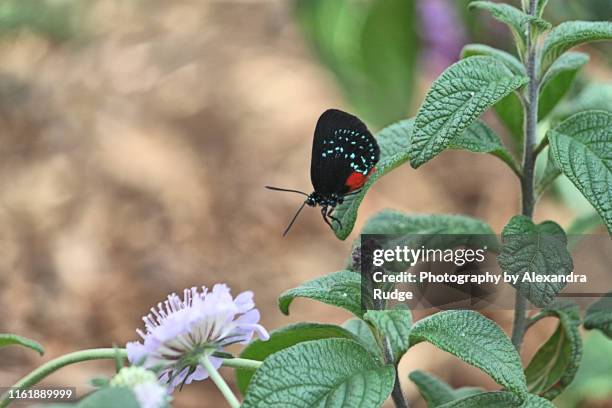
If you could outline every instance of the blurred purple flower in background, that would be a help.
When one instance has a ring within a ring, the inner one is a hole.
[[[195,380],[203,380],[209,376],[208,372],[199,365],[200,358],[205,354],[215,368],[220,368],[223,359],[211,356],[214,351],[220,351],[226,346],[237,343],[248,344],[255,331],[261,339],[267,340],[269,336],[266,330],[259,324],[260,314],[254,305],[252,292],[244,292],[233,298],[228,287],[224,284],[215,284],[210,293],[204,286],[201,293],[197,288],[185,289],[182,300],[175,294],[169,295],[166,301],[151,309],[151,313],[144,317],[145,331],[137,330],[144,342],[129,342],[126,347],[129,361],[133,364],[142,364],[145,368],[160,370],[159,379],[173,388],[181,384],[188,384]]]
[[[448,66],[459,59],[461,49],[466,41],[466,34],[455,7],[453,0],[419,0],[417,7],[420,20],[420,31],[423,42],[422,53],[423,67],[428,75],[436,76]]]

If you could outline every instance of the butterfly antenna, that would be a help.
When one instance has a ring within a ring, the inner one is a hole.
[[[269,186],[265,186],[265,188],[276,191],[288,192],[292,192],[301,194],[305,196],[308,196],[308,194],[304,192],[296,190],[290,189],[286,189],[275,187]]]
[[[304,207],[307,203],[307,201],[304,201],[297,211],[289,224],[283,233],[283,237],[286,236],[286,235],[293,225],[301,211],[302,211]]]

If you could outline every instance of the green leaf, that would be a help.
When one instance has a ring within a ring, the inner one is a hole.
[[[522,408],[557,408],[551,402],[545,399],[533,394],[528,394],[526,398],[520,406]]]
[[[39,343],[35,341],[15,334],[7,333],[0,333],[0,348],[5,347],[11,345],[20,345],[31,349],[38,352],[40,355],[44,355],[44,348]]]
[[[597,110],[612,111],[612,106],[609,101],[612,100],[612,83],[600,82],[593,81],[588,84],[578,95],[561,104],[553,113],[555,121],[561,121],[575,114],[588,110]]]
[[[562,228],[557,224],[551,221],[546,221],[537,225],[527,217],[521,215],[513,217],[505,227],[502,233],[502,249],[497,259],[503,271],[507,274],[519,277],[517,284],[513,286],[532,303],[538,307],[545,307],[553,301],[556,294],[567,285],[563,282],[524,282],[524,274],[551,275],[565,276],[573,270],[572,258],[567,248],[567,238]]]
[[[353,229],[357,216],[359,206],[369,188],[381,177],[408,160],[408,154],[412,135],[414,119],[408,119],[392,125],[384,129],[377,134],[377,139],[380,149],[380,159],[376,167],[375,173],[371,176],[358,194],[351,195],[345,198],[344,202],[336,207],[334,211],[334,216],[340,220],[342,225],[339,228],[337,223],[334,223],[335,228],[334,232],[339,239],[343,240],[347,238]]]
[[[333,73],[348,101],[365,121],[378,127],[397,121],[405,117],[411,106],[419,48],[417,16],[415,3],[401,0],[377,0],[356,3],[350,0],[297,0],[295,4],[295,15],[298,23],[308,42],[316,52],[322,63]]]
[[[514,394],[507,392],[487,392],[474,395],[458,400],[453,401],[440,406],[438,408],[487,408],[492,407],[515,408],[555,408],[555,406],[547,400],[535,395],[531,394],[526,395],[523,401]]]
[[[525,371],[529,391],[534,394],[538,394],[547,399],[551,400],[558,396],[573,380],[578,369],[582,355],[582,340],[578,328],[580,324],[580,312],[577,305],[569,303],[556,303],[540,312],[547,316],[556,316],[559,320],[558,327],[550,338],[541,346],[532,359]]]
[[[453,139],[465,131],[487,108],[493,105],[507,95],[527,82],[527,78],[513,74],[511,70],[495,58],[486,56],[475,56],[460,61],[452,65],[434,82],[423,103],[415,119],[414,130],[410,152],[411,165],[416,168],[433,158],[447,147]]]
[[[575,407],[584,406],[588,401],[601,400],[608,400],[612,394],[612,357],[612,341],[608,338],[599,332],[592,332],[586,336],[584,347],[584,355],[578,371],[574,380],[571,384],[557,400],[564,402],[563,406],[570,407]]]
[[[487,408],[492,407],[517,408],[521,406],[521,399],[515,394],[508,392],[486,392],[465,397],[457,400],[453,400],[442,405],[436,406],[439,408]]]
[[[412,316],[410,310],[398,309],[393,310],[369,310],[364,315],[364,319],[372,324],[381,335],[385,336],[390,345],[393,355],[394,360],[397,364],[409,347],[409,336],[412,323]]]
[[[561,175],[561,171],[557,168],[555,164],[549,148],[546,160],[546,164],[543,173],[539,177],[536,183],[535,190],[537,195],[539,195],[546,190],[547,187],[552,184],[555,179],[560,175]]]
[[[591,232],[595,229],[602,226],[603,224],[601,217],[595,212],[577,217],[572,222],[567,229],[567,236],[576,235],[580,235],[587,234]]]
[[[370,326],[365,322],[358,318],[352,318],[345,322],[342,326],[343,327],[357,337],[359,341],[370,353],[378,358],[383,358],[382,353],[380,348]]]
[[[564,96],[570,88],[578,71],[588,62],[589,58],[587,54],[576,52],[569,52],[564,54],[554,62],[542,80],[540,91],[538,116],[540,120],[547,116]]]
[[[548,135],[551,151],[556,167],[560,169],[595,208],[604,221],[610,233],[612,234],[612,113],[603,111],[587,111],[575,115],[567,119],[553,129],[549,130]]]
[[[439,348],[452,354],[469,364],[481,369],[488,374],[500,384],[518,395],[524,395],[527,391],[524,375],[519,355],[507,336],[496,323],[473,311],[465,310],[455,310],[436,313],[417,322],[413,325],[410,337],[411,346],[423,341],[428,341]]]
[[[33,32],[54,41],[63,42],[67,41],[79,34],[80,28],[76,23],[79,21],[79,9],[77,5],[73,3],[65,2],[56,3],[54,2],[43,2],[36,0],[6,0],[1,3],[0,12],[0,36],[4,36],[24,31]]]
[[[48,408],[107,408],[111,407],[132,408],[141,408],[133,392],[129,388],[121,387],[107,387],[93,392],[77,403],[73,404],[53,404],[48,406]]]
[[[367,110],[373,112],[365,117],[371,117],[373,122],[379,127],[388,125],[406,117],[412,102],[419,48],[416,18],[417,14],[415,3],[402,0],[377,0],[372,2],[361,33],[361,47],[363,58],[363,69],[370,81],[370,87],[368,91]],[[351,13],[355,3],[351,3],[347,13]]]
[[[512,92],[498,102],[493,107],[497,115],[510,132],[517,145],[522,145],[523,131],[523,106],[521,101],[516,92]],[[465,59],[472,56],[480,55],[493,57],[504,63],[515,75],[526,76],[526,72],[522,63],[515,57],[509,53],[483,44],[468,44],[463,48],[461,58]]]
[[[320,407],[333,408],[351,407],[358,408],[371,408],[380,407],[392,391],[395,379],[395,371],[392,365],[382,366],[360,344],[346,339],[324,339],[301,343],[269,356],[253,377],[243,404],[243,408],[285,407],[308,408]]]
[[[427,403],[428,408],[434,408],[451,401],[464,398],[473,395],[481,393],[482,389],[475,387],[463,387],[456,390],[443,381],[431,374],[420,370],[417,370],[410,373],[409,377],[417,386],[421,395]]]
[[[481,220],[467,216],[439,214],[435,215],[407,214],[392,209],[386,209],[375,214],[367,221],[359,234],[379,234],[389,235],[389,241],[384,242],[380,241],[381,244],[391,247],[398,245],[406,245],[412,247],[419,247],[423,245],[429,248],[438,248],[442,249],[451,248],[461,245],[472,247],[486,247],[493,251],[497,251],[499,247],[495,234],[489,225]],[[398,271],[403,271],[407,266],[406,262],[397,262],[391,264],[387,264],[387,268]],[[355,245],[359,245],[360,239],[357,239]]]
[[[612,292],[610,292],[603,296],[588,307],[584,321],[584,326],[587,330],[598,329],[611,339],[612,339]]]
[[[589,42],[595,41],[612,39],[612,23],[605,21],[598,22],[576,21],[567,21],[553,28],[545,39],[542,51],[541,69],[541,73],[545,73],[555,60],[566,51],[573,47]]]
[[[528,27],[530,23],[542,31],[550,28],[550,24],[538,18],[531,16],[515,7],[508,4],[499,3],[495,3],[488,1],[473,1],[467,6],[471,9],[476,8],[488,11],[496,19],[508,25],[516,42],[519,55],[523,55],[526,48]]]
[[[520,98],[516,92],[512,92],[495,104],[494,109],[497,115],[509,131],[514,141],[515,152],[519,153],[523,144],[524,116],[524,109]]]
[[[132,391],[127,388],[117,387],[109,387],[111,388],[106,388],[93,393],[78,404],[78,408],[98,408],[111,407],[134,408],[139,408],[140,405]]]
[[[461,52],[461,58],[464,59],[474,56],[490,56],[496,58],[502,62],[515,74],[521,76],[526,76],[525,66],[513,55],[505,51],[483,44],[469,44],[464,46]]]
[[[275,330],[270,333],[270,339],[266,341],[256,340],[252,342],[241,352],[240,357],[242,358],[260,361],[264,361],[267,356],[302,342],[328,338],[344,338],[353,340],[357,340],[356,336],[344,328],[335,325],[312,323],[298,323],[293,325],[288,326]],[[249,384],[254,374],[253,370],[240,369],[236,369],[236,377],[238,389],[245,396]]]
[[[353,271],[343,270],[304,282],[301,286],[288,290],[281,294],[278,300],[279,307],[283,314],[288,315],[290,305],[295,298],[302,297],[313,299],[328,304],[344,308],[359,317],[363,315],[364,311],[361,304],[361,275]]]
[[[477,121],[471,125],[468,129],[458,136],[453,139],[449,145],[450,149],[462,149],[477,153],[489,153],[497,157],[503,161],[516,173],[520,173],[519,167],[511,154],[504,147],[496,133],[481,121]]]
[[[406,214],[397,210],[385,209],[375,214],[368,219],[361,231],[360,234],[382,234],[395,235],[418,234],[428,235],[441,234],[489,235],[494,233],[490,226],[482,220],[464,215],[453,215],[439,214],[435,215],[425,214]]]

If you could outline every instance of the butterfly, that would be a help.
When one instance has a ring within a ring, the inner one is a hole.
[[[336,206],[343,203],[345,197],[359,192],[371,175],[375,172],[375,168],[380,156],[379,146],[365,124],[357,117],[341,110],[328,109],[318,119],[314,134],[311,162],[311,181],[314,188],[313,192],[309,194],[301,191],[268,186],[266,188],[277,191],[294,192],[306,196],[304,203],[300,206],[282,235],[285,236],[291,228],[302,210],[307,205],[313,207],[320,206],[323,219],[333,230],[331,220],[342,226],[341,221],[332,214]]]

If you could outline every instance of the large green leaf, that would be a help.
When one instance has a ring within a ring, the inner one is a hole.
[[[545,73],[555,60],[566,51],[575,46],[589,42],[601,40],[607,40],[612,39],[612,23],[605,21],[598,22],[576,21],[569,21],[560,24],[552,29],[546,38],[542,49],[541,72]]]
[[[41,355],[45,354],[42,346],[37,342],[33,340],[14,334],[8,333],[0,333],[0,348],[5,347],[11,345],[18,345],[29,348],[37,352]]]
[[[410,373],[409,377],[417,386],[421,395],[427,403],[428,408],[434,408],[446,403],[473,395],[481,393],[483,389],[476,387],[463,387],[458,389],[454,389],[446,383],[435,376],[429,373],[417,370]]]
[[[521,101],[516,92],[512,92],[498,102],[493,107],[497,115],[510,132],[518,147],[522,144],[523,132],[523,106]],[[502,62],[517,75],[525,76],[526,72],[522,63],[514,56],[504,51],[482,44],[468,44],[463,48],[461,56],[463,58],[480,55],[489,56],[496,58]]]
[[[342,240],[346,239],[353,229],[357,216],[359,206],[369,188],[381,177],[408,160],[408,154],[411,141],[414,119],[408,119],[392,125],[382,130],[377,136],[377,141],[380,148],[380,159],[376,167],[376,171],[357,194],[347,196],[342,204],[338,205],[334,211],[334,216],[340,220],[341,226],[334,222],[334,231],[337,237]]]
[[[460,61],[450,66],[433,84],[425,99],[415,119],[414,132],[410,149],[410,157],[411,165],[416,168],[428,161],[447,148],[453,139],[464,132],[486,109],[496,103],[504,97],[527,82],[527,78],[515,74],[496,58],[487,56],[475,56]]]
[[[514,287],[533,304],[539,307],[545,307],[553,301],[556,294],[567,285],[560,280],[556,282],[538,282],[526,281],[524,278],[526,274],[531,274],[553,276],[564,276],[570,273],[573,268],[572,258],[567,248],[567,238],[562,228],[551,220],[536,225],[527,216],[513,216],[502,232],[502,250],[498,257],[498,261],[505,274],[519,277]]]
[[[540,91],[538,116],[541,120],[548,115],[569,90],[579,70],[588,62],[589,58],[587,54],[576,52],[569,52],[564,54],[554,62],[542,80]]]
[[[253,360],[262,361],[271,354],[303,342],[328,338],[343,338],[357,340],[357,337],[353,335],[350,331],[336,325],[312,323],[299,323],[275,330],[270,333],[270,339],[266,341],[256,340],[252,342],[241,352],[240,357]],[[245,395],[254,372],[246,369],[236,369],[236,375],[237,385],[241,393]]]
[[[464,310],[438,312],[415,323],[411,331],[410,338],[411,345],[424,341],[428,341],[439,348],[484,371],[499,383],[511,391],[522,396],[527,392],[527,388],[520,358],[516,350],[507,336],[496,323],[473,311]]]
[[[481,248],[487,247],[490,251],[498,251],[499,245],[496,235],[487,223],[481,220],[467,216],[439,214],[435,215],[407,214],[394,210],[386,209],[377,213],[367,220],[359,234],[379,234],[389,235],[388,239],[379,238],[379,244],[389,249],[398,245],[413,247],[425,246],[429,248],[448,249],[462,245]],[[407,262],[395,262],[385,265],[389,270],[402,271],[407,267]],[[358,245],[362,239],[358,238],[354,245]]]
[[[525,395],[524,401],[510,392],[497,392],[489,392],[477,394],[453,401],[440,406],[438,408],[488,408],[492,407],[509,408],[555,408],[555,406],[547,400],[532,394]]]
[[[612,292],[610,292],[603,296],[588,307],[584,321],[584,327],[589,330],[598,329],[611,339],[612,339]]]
[[[364,2],[354,2],[350,0],[297,0],[295,4],[295,15],[299,25],[307,40],[317,53],[322,62],[334,75],[347,99],[361,117],[378,128],[406,117],[412,101],[419,42],[417,32],[415,3],[401,0],[376,0]]]
[[[412,323],[412,316],[409,310],[399,309],[393,310],[369,310],[364,315],[364,319],[372,324],[382,336],[384,336],[389,343],[393,356],[394,361],[397,363],[409,348],[409,336]]]
[[[546,316],[556,316],[559,320],[558,327],[550,338],[541,346],[532,359],[525,371],[528,387],[530,392],[551,400],[558,396],[573,380],[578,369],[582,355],[582,340],[578,328],[580,324],[580,312],[577,305],[569,303],[556,303],[541,311]]]
[[[476,121],[462,133],[452,140],[448,147],[452,149],[459,149],[466,150],[477,153],[489,153],[497,157],[503,161],[516,173],[520,172],[519,167],[513,157],[506,149],[503,145],[497,134],[485,124],[480,121]]]
[[[533,17],[517,8],[508,4],[489,2],[491,1],[474,1],[469,4],[469,9],[476,8],[486,10],[496,19],[508,25],[512,33],[516,43],[519,55],[523,55],[526,48],[527,40],[527,35],[529,24],[533,22],[541,31],[548,29],[551,25],[540,19]]]
[[[301,343],[269,356],[253,376],[242,408],[269,407],[319,408],[341,408],[345,407],[364,408],[375,408],[381,406],[392,391],[395,379],[395,371],[393,365],[382,366],[358,343],[345,339],[325,339]]]
[[[557,168],[561,170],[572,182],[595,208],[601,216],[611,234],[612,232],[612,113],[603,111],[587,111],[572,116],[548,132],[551,154]]]
[[[427,234],[431,235],[438,234],[495,234],[490,226],[482,220],[464,215],[452,215],[440,214],[436,215],[426,214],[406,214],[396,210],[386,209],[377,213],[368,219],[361,231],[360,234],[383,234],[394,235],[417,234]]]
[[[310,280],[295,288],[288,290],[281,294],[278,300],[279,308],[285,315],[289,315],[289,307],[293,300],[298,297],[303,297],[313,299],[328,304],[343,308],[351,312],[357,316],[361,317],[364,312],[361,303],[361,278],[359,274],[353,271],[343,270]]]

